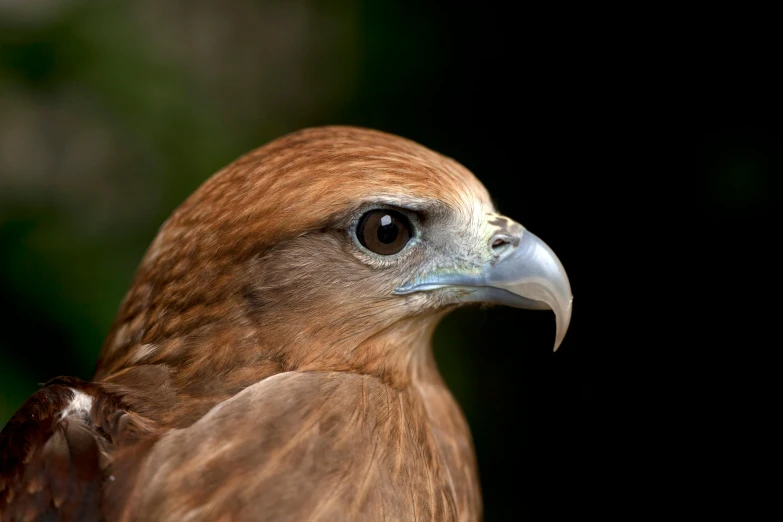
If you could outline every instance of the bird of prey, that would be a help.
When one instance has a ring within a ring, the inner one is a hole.
[[[467,423],[439,374],[430,346],[435,325],[448,311],[472,302],[554,310],[556,317],[555,350],[564,338],[571,316],[572,295],[564,267],[548,246],[518,223],[497,213],[484,186],[461,164],[403,138],[372,130],[332,126],[302,130],[278,139],[234,161],[203,184],[165,222],[143,258],[101,352],[94,377],[89,382],[69,377],[55,378],[26,401],[0,434],[0,510],[2,521],[200,521],[480,521],[482,506],[474,451]]]

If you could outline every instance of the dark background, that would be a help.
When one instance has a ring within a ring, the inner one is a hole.
[[[478,453],[487,520],[662,512],[685,500],[723,509],[745,504],[723,487],[741,480],[732,468],[765,453],[731,437],[760,432],[758,398],[778,392],[771,339],[753,340],[765,323],[746,312],[764,307],[764,290],[772,283],[775,205],[781,169],[780,32],[765,27],[765,13],[637,12],[529,8],[511,13],[487,3],[464,8],[394,1],[357,2],[140,0],[129,5],[91,0],[0,2],[0,362],[0,427],[38,384],[63,373],[89,379],[102,341],[141,256],[168,214],[208,176],[241,154],[283,134],[307,126],[334,123],[361,125],[403,135],[462,162],[484,182],[502,212],[518,220],[553,247],[568,271],[576,300],[571,328],[560,350],[553,355],[554,315],[505,309],[459,311],[446,319],[436,334],[436,353],[445,377],[468,416]]]

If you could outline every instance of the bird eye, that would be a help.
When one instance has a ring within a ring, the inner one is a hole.
[[[411,238],[411,227],[407,218],[399,212],[385,209],[368,211],[359,221],[356,232],[358,240],[364,247],[377,254],[384,255],[392,255],[401,251]]]

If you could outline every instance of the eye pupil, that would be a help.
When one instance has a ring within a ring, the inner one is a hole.
[[[399,230],[396,224],[393,223],[391,216],[387,215],[381,218],[380,223],[381,226],[378,229],[377,236],[379,241],[385,244],[391,244],[396,240],[399,234]]]
[[[370,210],[360,220],[356,232],[357,238],[364,247],[377,254],[384,255],[392,255],[401,251],[411,238],[411,229],[410,224],[406,216],[398,212],[390,210]]]

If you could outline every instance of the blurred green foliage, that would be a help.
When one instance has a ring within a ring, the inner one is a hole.
[[[63,373],[89,379],[103,339],[143,252],[168,214],[206,178],[239,155],[286,132],[336,118],[354,89],[356,14],[351,2],[320,8],[316,2],[233,2],[229,7],[208,2],[132,3],[92,1],[35,1],[0,4],[0,292],[4,306],[0,344],[0,427],[41,382]]]

